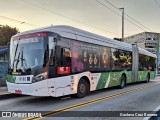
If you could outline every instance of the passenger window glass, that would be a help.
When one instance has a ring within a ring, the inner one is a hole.
[[[112,47],[111,52],[112,56],[111,61],[112,70],[116,70],[119,69],[117,70],[126,69],[131,69],[132,67],[132,52],[127,51],[123,50],[113,49]]]
[[[110,48],[106,47],[102,47],[101,50],[100,54],[101,52],[100,57],[101,55],[100,60],[100,65],[102,69],[101,68],[102,71],[109,70],[110,70]]]
[[[111,48],[111,57],[112,55],[111,60],[111,66],[112,70],[117,70],[119,65],[119,60],[118,62],[119,56],[119,51],[113,48]]]
[[[132,67],[132,53],[128,51],[123,50],[119,50],[120,55],[119,56],[120,66],[121,64],[120,68],[123,69],[131,69]]]
[[[62,48],[61,50],[62,54],[62,58],[63,60],[62,65],[71,65],[71,50],[68,48]]]
[[[154,71],[155,65],[155,58],[148,56],[140,54],[139,55],[139,70],[141,71],[145,70],[149,70]]]

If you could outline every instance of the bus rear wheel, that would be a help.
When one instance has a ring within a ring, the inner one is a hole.
[[[119,86],[120,89],[124,88],[124,87],[126,83],[126,79],[125,75],[122,75],[121,78],[121,82]]]
[[[88,92],[89,94],[89,85],[85,79],[81,79],[78,84],[78,87],[76,97],[78,98],[82,98],[86,96],[87,94]]]

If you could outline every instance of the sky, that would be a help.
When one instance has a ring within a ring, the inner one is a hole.
[[[120,8],[124,8],[125,15],[124,26],[124,35],[125,37],[129,36],[146,31],[149,32],[155,32],[160,33],[160,0],[0,0],[0,25],[7,25],[18,28],[22,32],[27,30],[31,30],[37,28],[53,25],[68,25],[97,34],[110,38],[115,38],[113,37],[121,38],[122,30],[122,12],[114,7]],[[10,18],[5,20],[5,17]],[[114,5],[115,7],[111,6]]]

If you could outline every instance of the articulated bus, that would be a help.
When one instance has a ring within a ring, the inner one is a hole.
[[[143,49],[137,47],[137,45],[133,45],[111,39],[88,32],[73,27],[67,26],[63,26],[52,26],[44,28],[19,33],[11,38],[10,47],[10,66],[8,70],[7,79],[7,83],[8,91],[12,93],[29,95],[36,96],[48,96],[57,97],[61,96],[74,94],[80,98],[85,96],[91,91],[102,89],[115,86],[122,88],[127,84],[132,83],[143,81],[147,82],[155,77],[155,71],[156,55],[153,54]]]

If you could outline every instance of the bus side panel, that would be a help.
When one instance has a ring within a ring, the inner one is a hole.
[[[64,76],[50,79],[48,79],[48,84],[49,94],[54,97],[64,96],[65,95],[76,94],[77,92],[77,88],[79,80],[84,76],[88,78],[91,84],[91,73],[89,72],[84,72],[82,73],[81,73],[73,75]],[[92,83],[91,85],[91,89],[93,89],[92,87]]]
[[[71,83],[72,79],[71,81],[71,76],[64,76],[66,77],[61,77],[53,78],[48,80],[48,85],[49,93],[50,95],[55,97],[67,95],[71,93]]]
[[[155,77],[155,71],[139,71],[138,74],[138,81],[146,81],[148,73],[150,74],[150,79],[154,79]]]
[[[120,85],[120,77],[122,73],[120,72],[111,72],[111,80],[108,87],[112,87],[115,86]]]
[[[127,81],[126,79],[126,84],[131,83],[132,83],[132,71],[125,71],[126,77]]]
[[[120,85],[122,73],[123,74],[127,75],[126,76],[126,84],[133,82],[132,81],[131,76],[132,78],[132,71],[123,70],[125,71],[115,72],[111,72],[111,81],[109,85],[109,87],[117,86]]]
[[[150,79],[154,79],[156,76],[156,75],[155,71],[150,71]]]
[[[147,77],[148,71],[138,71],[138,81],[145,81]]]
[[[131,71],[128,71],[124,70],[126,71],[116,72],[109,72],[99,73],[100,77],[99,75],[99,79],[97,78],[99,80],[96,81],[97,85],[96,86],[96,90],[106,88],[120,85],[120,82],[122,74],[125,73],[126,75],[126,79],[127,79],[126,83],[131,83]]]
[[[111,79],[110,78],[110,73],[109,72],[107,73],[101,73],[101,74],[96,87],[96,90],[105,88],[106,85],[108,88],[108,85]]]

